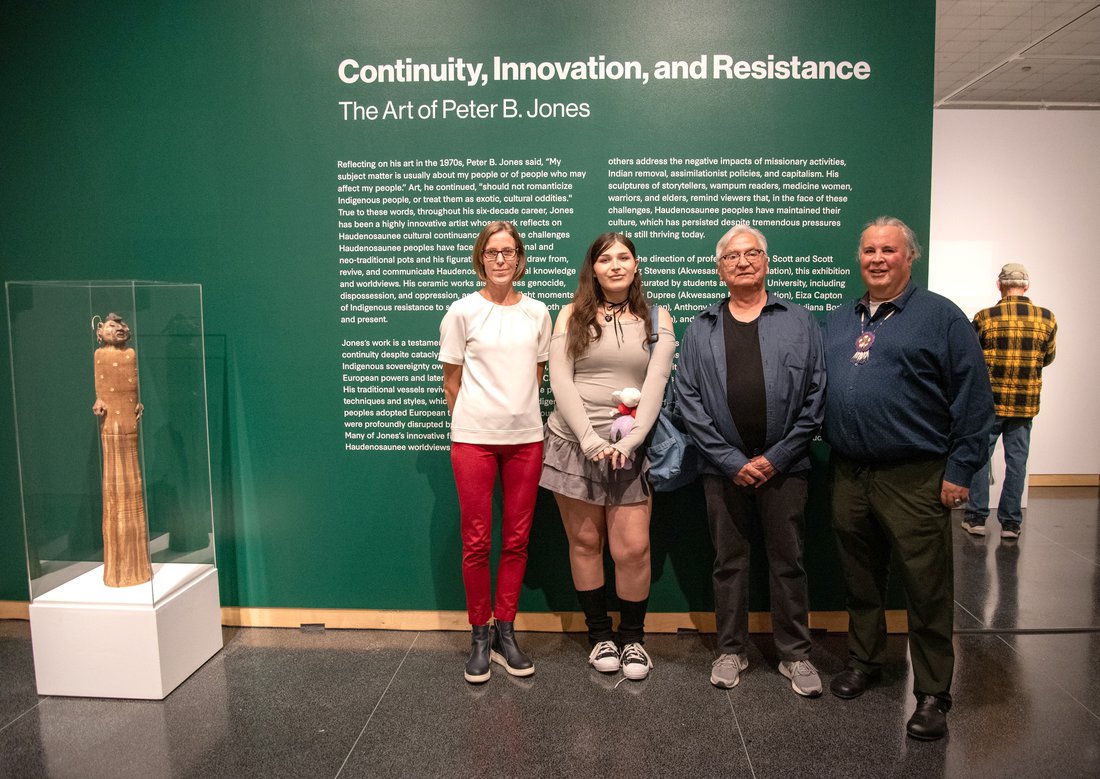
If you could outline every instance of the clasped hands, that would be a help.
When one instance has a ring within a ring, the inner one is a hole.
[[[739,486],[754,487],[758,488],[777,474],[776,468],[762,455],[758,455],[745,464],[733,478],[734,483]]]
[[[594,462],[600,462],[606,459],[610,461],[612,469],[615,470],[627,467],[630,461],[629,457],[611,445],[607,445],[601,450],[589,458]]]

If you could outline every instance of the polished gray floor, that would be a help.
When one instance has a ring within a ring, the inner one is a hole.
[[[1018,541],[971,537],[956,528],[957,662],[950,736],[939,743],[920,743],[904,737],[904,724],[913,706],[904,636],[890,638],[891,660],[881,684],[854,701],[798,698],[777,671],[769,636],[755,636],[749,669],[734,691],[717,690],[708,683],[713,635],[651,635],[646,643],[657,664],[649,680],[637,684],[586,669],[584,637],[572,634],[522,634],[522,644],[536,660],[537,674],[523,681],[497,672],[485,686],[468,686],[460,675],[469,639],[460,633],[225,629],[225,648],[161,703],[36,696],[28,624],[0,621],[0,777],[550,777],[724,776],[729,777],[1100,777],[1100,527],[1096,489],[1033,490],[1023,536]],[[817,634],[813,658],[827,682],[845,663],[844,636]]]

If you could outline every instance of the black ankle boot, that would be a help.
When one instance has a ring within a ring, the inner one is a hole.
[[[490,646],[491,642],[490,625],[472,625],[472,646],[470,656],[465,666],[464,677],[469,683],[485,683],[490,677]]]
[[[493,626],[491,646],[491,659],[504,667],[511,676],[524,677],[532,675],[534,671],[533,663],[519,648],[516,642],[514,630],[514,622],[505,622],[497,620]]]

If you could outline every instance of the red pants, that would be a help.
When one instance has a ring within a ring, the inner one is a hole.
[[[452,443],[451,455],[461,514],[461,533],[463,545],[462,567],[470,625],[486,625],[494,612],[490,599],[491,587],[489,561],[492,525],[492,496],[498,470],[501,474],[503,494],[502,545],[497,577],[495,617],[502,621],[514,621],[527,560],[527,548],[541,468],[543,443],[539,442],[508,445]]]

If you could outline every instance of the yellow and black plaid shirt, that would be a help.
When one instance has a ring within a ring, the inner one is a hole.
[[[1049,310],[1036,306],[1025,296],[1008,296],[992,307],[979,311],[973,321],[979,337],[989,371],[991,385],[993,390],[995,414],[1001,417],[1034,417],[1039,411],[1042,369],[1055,359],[1056,320]]]

